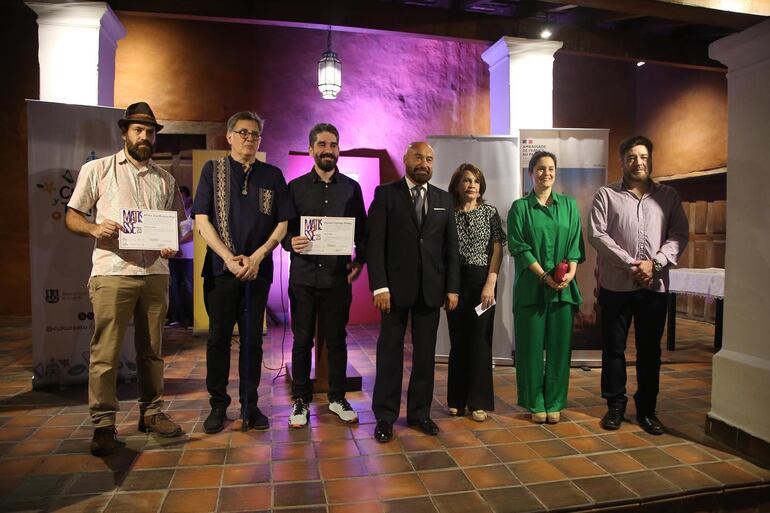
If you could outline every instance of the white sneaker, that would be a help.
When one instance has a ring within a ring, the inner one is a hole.
[[[329,410],[340,418],[340,420],[346,423],[354,423],[358,422],[358,416],[349,403],[344,397],[342,399],[335,401],[329,403]]]
[[[288,421],[290,428],[302,428],[308,423],[309,413],[308,407],[302,399],[296,399],[293,404],[292,412]]]

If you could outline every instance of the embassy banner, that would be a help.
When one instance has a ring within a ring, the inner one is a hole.
[[[601,349],[601,341],[598,306],[598,287],[596,277],[597,256],[593,247],[588,243],[586,230],[589,213],[595,192],[607,182],[608,150],[608,129],[555,129],[520,129],[521,151],[520,157],[523,194],[528,194],[532,186],[531,180],[528,174],[528,166],[530,159],[535,152],[544,150],[554,153],[557,158],[557,172],[554,190],[575,197],[581,213],[586,254],[586,261],[578,266],[576,276],[583,300],[580,310],[575,314],[573,333],[573,350],[594,350]],[[573,364],[583,357],[573,352]]]
[[[33,353],[33,388],[86,382],[88,377],[89,349],[93,328],[93,314],[87,287],[90,271],[94,240],[74,235],[64,227],[64,218],[66,205],[74,189],[78,173],[85,162],[107,156],[119,150],[123,144],[117,122],[124,111],[115,108],[73,105],[27,100],[28,137],[28,180],[32,331]],[[127,331],[122,350],[119,375],[125,378],[135,374],[135,352],[133,346],[133,324]]]

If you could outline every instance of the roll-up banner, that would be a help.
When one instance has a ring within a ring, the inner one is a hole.
[[[487,203],[497,208],[504,228],[506,223],[507,213],[512,202],[521,196],[522,190],[521,174],[518,172],[520,151],[518,138],[511,136],[431,136],[427,139],[434,149],[433,175],[430,183],[443,189],[447,189],[453,173],[461,163],[472,163],[483,171],[487,187],[484,196]],[[511,364],[513,336],[512,294],[514,275],[514,264],[505,247],[498,279],[492,353],[494,362],[500,364]],[[449,355],[450,345],[446,316],[442,311],[437,341],[436,356],[437,361],[446,361]]]
[[[124,146],[116,121],[122,117],[123,110],[113,108],[73,105],[27,100],[28,137],[28,177],[29,227],[33,361],[33,388],[87,382],[90,340],[93,332],[93,313],[87,290],[94,240],[72,234],[64,226],[65,208],[74,188],[81,166],[86,162],[113,154]],[[132,322],[125,336],[119,366],[119,376],[126,378],[133,376],[136,370]]]
[[[520,129],[521,151],[521,172],[524,194],[528,193],[532,186],[528,173],[528,163],[535,152],[543,150],[554,153],[557,157],[557,172],[554,190],[572,196],[576,199],[581,214],[586,254],[586,261],[578,266],[576,277],[584,301],[574,319],[572,347],[574,351],[601,349],[601,340],[598,310],[598,286],[596,276],[597,255],[594,249],[588,242],[586,229],[592,201],[597,190],[607,182],[608,151],[608,129],[555,129]],[[573,365],[582,358],[579,353],[573,352]],[[586,360],[592,361],[597,360],[584,354]]]
[[[529,160],[536,150],[547,150],[557,155],[558,169],[555,190],[575,197],[582,214],[584,233],[589,209],[595,191],[606,183],[608,151],[608,129],[529,129],[520,131],[518,138],[514,136],[430,136],[428,140],[435,150],[432,184],[447,189],[453,171],[463,162],[470,162],[478,166],[484,173],[487,185],[485,200],[497,208],[504,227],[507,232],[507,215],[512,202],[528,193],[532,185],[526,170]],[[577,276],[584,302],[576,316],[573,343],[572,365],[593,365],[601,358],[592,351],[601,347],[597,310],[596,253],[586,240],[587,261],[579,266]],[[506,246],[498,282],[493,344],[493,361],[497,364],[510,364],[515,356],[514,323],[512,312],[512,298],[514,277],[514,267]],[[442,313],[436,349],[436,361],[446,361],[451,347],[445,317]]]

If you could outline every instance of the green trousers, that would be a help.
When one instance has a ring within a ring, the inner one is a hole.
[[[553,302],[544,306],[520,307],[514,309],[516,374],[518,393],[518,404],[534,413],[547,412],[558,412],[566,406],[569,382],[572,330],[574,304],[562,302]]]

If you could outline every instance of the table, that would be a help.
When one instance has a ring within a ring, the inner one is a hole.
[[[675,351],[676,313],[676,302],[678,294],[698,295],[716,302],[714,348],[720,350],[722,346],[724,283],[725,270],[720,268],[693,269],[687,268],[673,269],[669,272],[670,279],[668,301],[668,319],[667,350]]]

